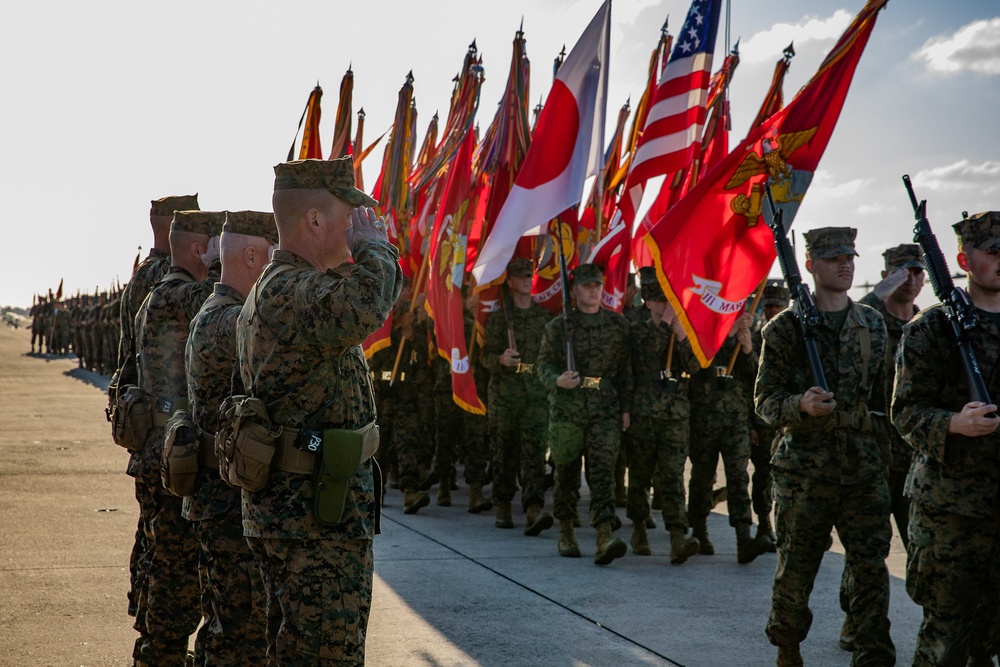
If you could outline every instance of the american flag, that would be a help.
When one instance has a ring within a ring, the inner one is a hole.
[[[621,213],[627,223],[633,223],[646,181],[652,177],[668,174],[686,168],[697,154],[706,113],[707,90],[711,77],[711,70],[722,0],[693,0],[682,30],[675,39],[672,53],[657,85],[656,93],[630,165],[624,196],[620,204]]]

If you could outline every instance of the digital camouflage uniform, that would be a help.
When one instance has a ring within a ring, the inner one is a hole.
[[[156,283],[168,272],[170,265],[170,256],[154,248],[138,266],[123,291],[120,306],[120,332],[117,359],[117,386],[138,385],[135,340],[135,318],[141,305]],[[131,616],[136,616],[139,592],[148,570],[149,553],[147,548],[143,515],[141,510],[129,562],[130,580],[130,589],[128,593],[128,611]],[[138,458],[137,453],[131,453],[127,470],[134,471]],[[136,482],[136,500],[141,504],[141,492]],[[135,478],[134,472],[128,473]]]
[[[799,398],[813,384],[797,319],[796,307],[780,313],[766,325],[754,398],[758,414],[777,429],[792,429],[781,436],[772,460],[778,556],[767,635],[775,646],[795,646],[805,639],[813,618],[807,603],[832,529],[835,525],[846,552],[845,560],[854,581],[850,607],[857,626],[856,645],[851,665],[894,665],[895,651],[889,635],[888,604],[889,600],[888,571],[885,564],[891,535],[886,461],[871,432],[848,425],[823,429],[830,418],[813,418],[800,411]],[[820,360],[837,404],[835,414],[863,413],[874,392],[881,392],[886,334],[880,315],[870,308],[850,302],[842,328],[831,314],[823,312],[816,330]],[[867,335],[869,354],[864,364],[862,350]]]
[[[533,302],[527,309],[518,308],[508,299],[505,311],[492,312],[486,320],[482,359],[490,374],[487,396],[487,411],[492,458],[492,498],[494,502],[509,503],[514,499],[520,478],[522,510],[532,506],[543,507],[545,502],[545,466],[547,411],[547,392],[532,372],[537,361],[546,325],[553,317],[545,308]],[[520,359],[520,366],[508,367],[500,364],[500,358],[509,346],[507,320],[512,324],[515,343]]]
[[[184,498],[182,514],[194,527],[207,577],[204,584],[208,598],[205,623],[199,637],[206,665],[225,667],[261,663],[268,650],[264,633],[266,621],[266,598],[260,573],[243,532],[240,490],[230,486],[220,478],[217,465],[209,468],[201,462],[194,496]],[[227,396],[244,393],[238,370],[236,343],[236,322],[245,299],[234,288],[216,282],[213,294],[204,304],[191,324],[185,354],[189,411],[200,432],[214,435],[219,429],[218,407]]]
[[[361,428],[376,418],[371,375],[360,344],[384,323],[403,284],[396,248],[382,240],[364,239],[351,248],[354,262],[347,279],[334,271],[322,272],[291,252],[277,250],[257,285],[280,267],[292,267],[269,281],[255,296],[252,290],[237,325],[240,372],[247,391],[264,402],[273,425],[297,429]],[[312,515],[314,476],[271,470],[268,486],[257,492],[243,491],[243,525],[263,574],[268,602],[267,638],[269,663],[283,665],[364,665],[365,638],[371,601],[377,502],[372,460],[364,461],[349,483],[341,523],[322,527]]]
[[[735,334],[727,338],[715,356],[712,366],[699,370],[688,385],[691,408],[691,428],[690,455],[692,466],[689,488],[689,513],[692,524],[697,527],[696,536],[701,539],[700,531],[712,507],[712,489],[720,454],[725,471],[729,520],[730,525],[749,527],[752,521],[749,493],[749,479],[747,471],[750,454],[749,415],[748,395],[753,381],[753,354],[738,353],[731,380],[721,380],[717,375],[717,367],[724,373],[734,350],[740,346]]]
[[[688,394],[689,377],[701,368],[687,340],[674,342],[670,373],[677,382],[675,391],[667,391],[659,373],[665,369],[671,330],[662,323],[653,324],[648,308],[643,307],[645,318],[636,317],[630,331],[630,352],[634,383],[631,411],[631,423],[625,438],[629,475],[627,516],[635,524],[644,522],[650,511],[647,493],[657,470],[659,479],[656,486],[666,529],[687,530],[688,518],[685,509],[684,468],[688,453],[691,407]]]
[[[1000,630],[997,626],[1000,578],[1000,432],[974,438],[948,432],[950,417],[971,401],[961,359],[953,343],[944,308],[939,305],[924,310],[905,326],[896,359],[896,382],[892,402],[893,423],[915,452],[904,491],[911,500],[906,581],[907,594],[923,608],[923,620],[918,633],[914,665],[965,665],[969,656],[997,655]],[[972,349],[994,404],[1000,394],[1000,323],[997,316],[976,308],[977,326],[969,332]],[[956,225],[964,245],[993,251],[1000,246],[1000,213],[980,214]]]
[[[542,385],[548,389],[549,427],[549,445],[555,466],[554,514],[561,522],[574,520],[578,511],[582,457],[587,459],[587,482],[590,489],[590,525],[595,526],[612,521],[615,514],[614,468],[621,441],[621,414],[629,411],[632,400],[632,370],[629,358],[629,325],[623,316],[603,308],[593,314],[582,313],[574,308],[570,313],[573,329],[573,351],[577,370],[582,378],[600,378],[599,388],[586,388],[582,385],[570,390],[556,387],[556,380],[566,369],[566,341],[563,315],[556,316],[546,327],[535,371]]]
[[[145,635],[134,657],[149,665],[175,665],[186,656],[188,637],[197,629],[200,618],[199,545],[192,525],[181,516],[182,500],[163,489],[160,473],[164,429],[155,425],[148,434],[144,449],[131,459],[129,473],[134,474],[147,545],[150,555],[136,620],[145,627]],[[219,276],[217,264],[206,279],[198,283],[188,271],[174,265],[153,289],[140,308],[135,323],[139,385],[154,402],[154,410],[167,414],[182,407],[187,399],[187,384],[184,361],[184,354],[190,323],[212,291],[213,285]]]

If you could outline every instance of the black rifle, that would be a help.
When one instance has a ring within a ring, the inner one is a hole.
[[[966,292],[955,286],[940,248],[926,215],[926,200],[917,201],[909,176],[904,174],[903,180],[913,208],[916,222],[914,229],[914,242],[920,245],[924,254],[924,261],[934,293],[943,306],[949,323],[953,341],[958,350],[969,386],[970,402],[992,403],[972,347],[970,333],[977,325],[977,316]]]
[[[803,283],[792,247],[789,242],[782,218],[782,211],[776,208],[770,186],[766,185],[766,196],[771,216],[770,227],[772,231],[777,255],[782,273],[792,298],[798,307],[797,317],[802,335],[813,385],[822,388],[825,392],[829,390],[818,352],[815,327],[819,325],[819,313],[808,287]]]
[[[576,371],[573,351],[573,324],[571,318],[571,300],[569,290],[569,280],[562,240],[562,222],[556,219],[559,234],[558,241],[560,276],[561,283],[565,338],[566,338],[566,357],[567,371]]]

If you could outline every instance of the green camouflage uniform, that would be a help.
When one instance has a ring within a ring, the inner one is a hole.
[[[135,341],[135,318],[141,305],[149,293],[170,268],[170,256],[153,248],[147,257],[138,266],[123,291],[120,304],[120,332],[116,366],[119,386],[138,384]],[[130,589],[128,593],[128,614],[136,616],[140,589],[148,571],[150,553],[146,543],[144,518],[141,509],[130,558]],[[127,469],[133,478],[138,458],[137,454],[131,453]],[[143,494],[136,480],[136,498],[140,505]]]
[[[998,503],[1000,479],[1000,432],[973,438],[947,432],[950,417],[970,401],[961,359],[953,344],[942,306],[927,308],[905,326],[896,359],[896,381],[892,404],[892,422],[916,452],[906,482],[906,495],[911,499],[906,584],[908,595],[924,609],[913,665],[965,665],[970,653],[981,655],[998,652],[997,606],[1000,595],[1000,525]],[[972,348],[994,404],[1000,394],[1000,327],[994,316],[976,308],[978,326],[970,332]]]
[[[754,467],[754,472],[751,478],[751,505],[760,522],[762,517],[767,517],[769,522],[773,506],[770,461],[776,430],[759,417],[753,409],[752,391],[752,386],[750,392],[750,420],[751,428],[757,433],[757,444],[751,443],[750,459]],[[752,339],[755,357],[754,363],[754,378],[758,364],[763,341],[762,329],[766,322],[762,322],[760,326],[752,330]]]
[[[643,522],[650,513],[647,492],[657,471],[659,480],[656,486],[666,528],[688,529],[683,481],[685,461],[688,455],[690,407],[687,376],[696,373],[700,366],[687,340],[674,343],[671,369],[673,378],[677,379],[677,390],[669,393],[664,390],[659,372],[665,368],[671,330],[663,323],[653,324],[648,308],[642,307],[646,318],[635,316],[630,331],[630,352],[634,382],[634,391],[631,409],[631,424],[624,439],[629,470],[628,501],[627,515],[634,523]]]
[[[757,413],[774,427],[793,429],[780,437],[772,460],[778,556],[767,635],[772,644],[780,646],[797,645],[805,639],[813,618],[807,603],[832,529],[835,525],[846,552],[846,562],[854,582],[850,608],[857,625],[856,646],[851,665],[894,664],[895,650],[888,632],[889,579],[885,563],[891,536],[886,462],[872,433],[848,426],[823,430],[822,424],[830,419],[809,417],[800,411],[799,398],[812,384],[795,308],[781,312],[766,325],[755,392]],[[870,308],[851,302],[842,328],[829,313],[822,313],[816,332],[820,360],[839,412],[850,413],[863,412],[872,395],[881,391],[886,336],[881,317]],[[867,363],[863,363],[863,337],[866,330],[869,350]]]
[[[204,583],[208,597],[206,618],[199,635],[199,642],[204,653],[206,665],[233,666],[258,663],[266,654],[267,646],[264,634],[266,598],[260,573],[243,533],[240,491],[221,480],[217,467],[207,467],[201,464],[194,496],[184,498],[182,514],[186,520],[193,522],[207,576]],[[231,395],[244,393],[239,377],[236,344],[236,322],[245,300],[234,288],[217,282],[213,294],[205,303],[191,324],[185,352],[187,379],[188,410],[199,430],[209,434],[217,433],[219,426],[218,410],[222,400]]]
[[[188,637],[197,629],[200,619],[199,545],[192,525],[181,516],[182,500],[163,489],[160,474],[164,428],[153,426],[148,434],[144,448],[131,458],[129,472],[134,475],[149,555],[148,569],[138,602],[136,623],[143,627],[135,657],[151,665],[169,665],[182,664],[187,651]],[[140,308],[135,320],[136,352],[139,385],[166,415],[178,409],[177,400],[187,401],[187,387],[184,354],[190,323],[208,297],[219,274],[217,264],[206,280],[197,283],[188,271],[176,266],[157,283]],[[162,408],[167,400],[174,408]]]
[[[508,301],[507,315],[501,311],[491,313],[486,321],[482,358],[490,376],[487,398],[487,412],[492,455],[492,497],[495,502],[511,502],[517,490],[517,479],[521,480],[521,503],[524,510],[531,506],[544,507],[546,432],[548,415],[546,404],[547,392],[531,371],[537,360],[546,325],[553,317],[545,308],[533,302],[527,309],[518,308]],[[521,365],[517,367],[501,366],[499,359],[508,347],[507,316],[511,320]]]
[[[269,281],[254,299],[252,291],[236,325],[240,371],[246,391],[263,401],[273,424],[294,429],[360,428],[375,419],[372,378],[360,344],[384,322],[400,292],[402,280],[396,248],[383,240],[365,239],[355,243],[349,278],[332,271],[322,273],[291,252],[276,250],[258,285],[279,267],[292,267]],[[312,512],[313,476],[272,470],[268,486],[257,492],[243,492],[243,526],[263,574],[268,602],[268,659],[272,665],[363,665],[366,630],[370,608],[374,559],[372,543],[377,527],[376,492],[371,459],[361,465],[349,483],[341,523],[326,527],[319,525]]]
[[[747,470],[750,454],[749,417],[748,392],[753,379],[753,357],[740,351],[733,369],[733,378],[721,387],[715,365],[699,370],[690,383],[691,426],[690,455],[692,467],[689,483],[689,512],[692,523],[702,523],[712,510],[712,492],[720,453],[725,471],[729,520],[731,526],[750,525],[752,521],[749,493],[749,480]],[[727,338],[715,356],[713,363],[725,370],[734,350],[740,345],[734,335]]]
[[[559,521],[571,521],[578,516],[582,457],[587,458],[587,482],[590,489],[590,522],[593,527],[612,519],[615,514],[614,469],[621,442],[621,414],[629,411],[632,400],[632,370],[629,358],[629,325],[623,316],[602,308],[595,314],[584,314],[573,308],[570,315],[573,326],[573,349],[576,368],[581,377],[581,385],[573,389],[563,389],[556,386],[556,380],[566,369],[565,315],[558,315],[547,324],[535,371],[542,385],[548,389],[549,423],[549,445],[555,466],[554,514]],[[600,378],[599,388],[583,388],[582,381],[585,377]]]

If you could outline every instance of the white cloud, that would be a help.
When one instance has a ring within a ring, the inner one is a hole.
[[[912,59],[924,62],[927,69],[934,73],[953,73],[967,71],[988,75],[1000,75],[1000,16],[996,18],[977,20],[962,27],[949,36],[939,36],[931,38],[917,51],[911,55]]]
[[[879,215],[896,210],[880,203],[873,204],[862,204],[855,209],[855,212],[860,215]]]
[[[807,198],[814,201],[819,200],[847,200],[857,197],[862,190],[870,185],[872,181],[868,179],[855,179],[836,184],[834,177],[830,172],[823,170],[817,170],[809,187]]]
[[[1000,190],[1000,161],[986,161],[980,164],[972,164],[967,160],[961,160],[953,164],[922,171],[915,175],[913,179],[915,187],[924,187],[937,191],[975,191],[981,194],[988,194]]]
[[[789,43],[794,42],[797,48],[811,41],[833,40],[839,37],[850,23],[852,15],[843,9],[838,9],[832,16],[823,19],[806,16],[798,24],[782,23],[776,24],[768,30],[755,34],[740,47],[741,61],[747,63],[770,61],[780,58],[782,51]]]

